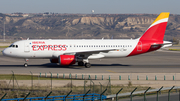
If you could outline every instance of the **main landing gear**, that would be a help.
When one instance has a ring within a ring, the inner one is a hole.
[[[84,62],[82,61],[80,62],[78,62],[78,66],[84,66]]]
[[[91,66],[91,65],[87,59],[79,62],[78,61],[78,66],[85,66],[86,68],[90,68]]]
[[[27,67],[28,66],[28,62],[27,64],[28,60],[29,59],[25,59],[24,67]]]
[[[85,63],[85,67],[88,68],[92,67],[91,66],[91,64],[89,63]]]

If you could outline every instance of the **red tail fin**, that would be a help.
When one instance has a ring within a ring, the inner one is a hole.
[[[163,12],[162,12],[151,25],[147,30],[140,38],[138,41],[140,41],[137,44],[137,45],[134,49],[128,56],[130,56],[144,53],[156,50],[162,47],[164,35],[165,34],[166,26],[168,21],[169,15],[169,13]]]
[[[169,12],[162,12],[151,25],[142,36],[140,39],[141,40],[150,40],[154,41],[152,40],[157,41],[163,41],[164,36],[166,28],[166,27],[168,20],[169,16]]]

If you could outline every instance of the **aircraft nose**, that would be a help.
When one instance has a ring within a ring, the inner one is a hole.
[[[6,50],[5,48],[2,52],[3,55],[6,55],[6,51],[4,50]]]
[[[9,50],[5,49],[2,51],[3,55],[7,56],[8,55],[8,51]]]

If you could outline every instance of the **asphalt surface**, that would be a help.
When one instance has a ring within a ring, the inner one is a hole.
[[[26,62],[24,62],[24,59],[21,59],[6,57],[1,54],[0,55],[0,74],[6,74],[13,73],[10,71],[14,71],[16,73],[29,73],[29,71],[33,72],[34,73],[44,72],[63,73],[180,73],[180,52],[159,51],[158,51],[154,51],[156,52],[147,53],[140,55],[124,58],[112,58],[96,60],[90,60],[91,65],[92,64],[91,68],[86,68],[83,66],[78,66],[77,64],[70,66],[60,66],[57,64],[53,64],[47,59],[30,59],[28,63],[29,64],[27,68],[26,68],[22,65]]]

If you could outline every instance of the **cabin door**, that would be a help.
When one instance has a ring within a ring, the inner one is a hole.
[[[24,52],[30,52],[30,46],[29,42],[25,42],[24,45]]]
[[[142,51],[142,43],[143,42],[139,41],[137,47],[137,51]]]

